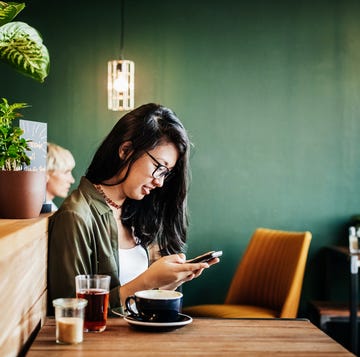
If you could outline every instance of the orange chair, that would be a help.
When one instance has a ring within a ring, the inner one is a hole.
[[[209,304],[184,307],[183,312],[191,316],[204,317],[239,318],[296,318],[298,310],[306,262],[312,236],[311,232],[291,232],[261,228],[257,228],[254,233],[233,278],[225,300],[225,304]]]

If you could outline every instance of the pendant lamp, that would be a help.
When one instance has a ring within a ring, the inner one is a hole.
[[[114,111],[124,111],[134,109],[134,89],[135,65],[133,61],[125,60],[123,55],[124,41],[124,0],[121,0],[121,35],[120,58],[121,59],[108,61],[108,109]]]

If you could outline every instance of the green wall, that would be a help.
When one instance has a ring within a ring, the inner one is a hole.
[[[216,1],[194,0],[127,0],[125,7],[125,56],[136,63],[136,105],[154,101],[173,108],[187,128],[194,144],[191,160],[193,176],[189,198],[191,221],[189,236],[189,257],[211,249],[222,249],[224,253],[221,263],[204,273],[202,277],[184,286],[185,304],[208,302],[222,302],[232,275],[253,231],[259,226],[286,230],[311,230],[313,237],[303,289],[302,306],[310,299],[323,299],[324,261],[320,252],[325,245],[347,243],[347,224],[350,216],[359,213],[360,153],[360,122],[358,117],[360,105],[360,4],[354,0],[288,1],[253,0],[249,1],[231,0]],[[40,30],[51,54],[51,72],[45,84],[41,85],[17,74],[5,65],[0,65],[0,95],[12,101],[25,101],[33,106],[25,112],[25,119],[48,122],[48,139],[71,149],[78,163],[74,172],[78,183],[99,143],[122,114],[108,111],[106,93],[107,61],[120,57],[120,1],[109,0],[104,2],[31,0],[19,18]]]

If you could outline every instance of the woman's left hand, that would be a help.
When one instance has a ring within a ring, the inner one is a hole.
[[[181,253],[181,254],[167,256],[163,258],[169,257],[172,263],[182,264],[176,268],[185,273],[180,280],[172,282],[172,283],[161,286],[161,289],[173,290],[175,289],[184,283],[198,277],[202,274],[203,270],[206,269],[220,261],[219,258],[215,258],[205,263],[187,263],[185,255]],[[171,257],[175,257],[177,255],[180,259],[175,258],[175,260]]]

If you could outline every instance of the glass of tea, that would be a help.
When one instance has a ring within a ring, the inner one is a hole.
[[[75,277],[76,289],[76,294],[77,298],[87,299],[88,303],[85,311],[84,328],[84,332],[100,332],[105,331],[106,327],[109,299],[110,276],[106,275],[78,275]]]

